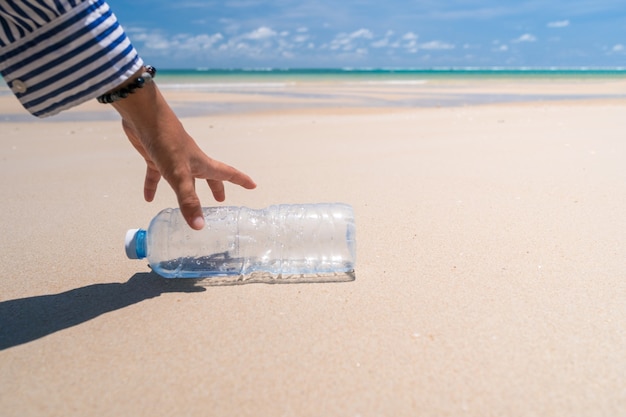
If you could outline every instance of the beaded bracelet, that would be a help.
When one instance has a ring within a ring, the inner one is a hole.
[[[130,84],[113,92],[104,94],[98,97],[97,101],[103,104],[109,104],[120,100],[125,98],[129,95],[134,93],[138,89],[143,88],[145,84],[151,82],[155,76],[157,71],[155,67],[149,66],[145,66],[145,71],[134,81]]]

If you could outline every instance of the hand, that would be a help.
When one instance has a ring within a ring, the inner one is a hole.
[[[185,130],[155,85],[152,83],[128,97],[113,104],[122,117],[122,126],[131,143],[146,161],[147,167],[144,186],[144,197],[148,202],[153,201],[161,176],[168,182],[176,194],[181,212],[188,224],[194,229],[199,230],[205,226],[200,201],[195,190],[195,179],[206,179],[215,199],[220,202],[225,200],[224,180],[251,190],[257,186],[250,177],[235,168],[207,156]]]

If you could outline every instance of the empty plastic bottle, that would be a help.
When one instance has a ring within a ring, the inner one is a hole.
[[[203,208],[206,225],[201,231],[192,230],[186,223],[179,209],[165,209],[154,218],[147,229],[133,229],[128,231],[126,237],[126,253],[130,259],[146,258],[154,271],[165,278],[191,278],[245,275],[259,272],[276,276],[314,274],[354,273],[356,250],[354,213],[350,204],[324,204],[275,205],[259,210],[233,206]]]

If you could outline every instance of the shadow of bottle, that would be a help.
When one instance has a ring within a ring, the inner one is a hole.
[[[152,273],[136,273],[125,283],[108,283],[91,285],[56,294],[37,296],[0,302],[0,350],[6,349],[33,341],[61,330],[83,323],[106,313],[127,307],[145,300],[157,297],[166,292],[201,292],[207,290],[202,286],[197,286],[195,279],[169,280]]]

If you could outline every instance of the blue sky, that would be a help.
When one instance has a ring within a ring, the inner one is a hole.
[[[444,67],[626,67],[626,7],[623,0],[553,0],[545,1],[467,0],[342,0],[275,0],[271,1],[253,0],[108,0],[135,46],[146,61],[163,68],[301,68],[332,67],[375,68],[388,67],[421,68]]]

